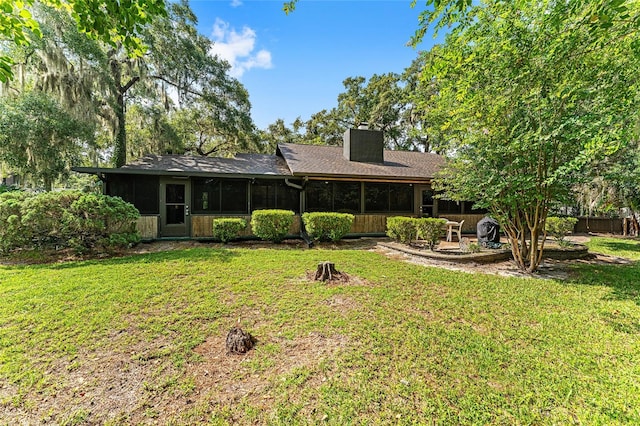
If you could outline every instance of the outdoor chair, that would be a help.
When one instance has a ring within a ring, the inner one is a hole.
[[[447,222],[448,231],[447,236],[447,241],[452,241],[452,237],[454,232],[457,234],[458,240],[459,241],[461,241],[461,232],[464,221],[463,219],[461,222]]]

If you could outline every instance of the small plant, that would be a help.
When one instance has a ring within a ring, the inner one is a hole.
[[[326,241],[339,241],[350,231],[354,218],[353,214],[343,213],[317,212],[311,213],[304,213],[302,217],[305,227],[310,237],[315,240]]]
[[[445,232],[446,220],[437,218],[420,218],[415,220],[415,224],[417,231],[417,238],[425,241],[428,247],[432,250],[439,244],[441,238],[444,236]]]
[[[213,237],[223,243],[225,243],[237,237],[241,231],[245,229],[247,225],[246,221],[241,218],[217,218],[213,220]]]
[[[481,247],[479,244],[475,243],[470,243],[467,247],[467,252],[472,253],[478,253],[481,251]]]
[[[264,240],[271,241],[277,243],[282,242],[288,233],[294,219],[294,212],[289,210],[266,209],[268,210],[257,210],[252,213],[251,226],[254,235]]]
[[[387,218],[387,235],[393,239],[404,244],[409,244],[417,238],[416,218],[398,216]]]
[[[547,217],[545,227],[546,232],[555,238],[556,242],[561,246],[568,246],[572,244],[564,239],[564,238],[571,233],[572,233],[575,226],[578,221],[576,218],[568,217]]]

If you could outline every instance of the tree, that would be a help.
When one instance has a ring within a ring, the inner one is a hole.
[[[21,65],[27,67],[37,89],[56,95],[65,106],[79,114],[84,114],[83,118],[101,125],[111,134],[114,165],[119,167],[126,163],[127,155],[149,153],[148,149],[159,149],[159,153],[176,151],[179,145],[188,148],[193,145],[192,136],[182,131],[183,139],[179,141],[164,139],[153,143],[140,131],[132,142],[142,145],[127,147],[127,128],[136,130],[135,124],[127,127],[127,118],[143,110],[153,112],[154,118],[149,118],[164,137],[171,138],[180,135],[177,130],[168,128],[182,123],[189,114],[181,113],[174,117],[176,109],[189,109],[192,117],[197,115],[206,126],[200,129],[200,135],[209,141],[215,140],[225,144],[228,152],[251,145],[254,141],[248,93],[238,81],[228,76],[229,64],[210,55],[211,41],[196,31],[197,19],[186,2],[170,3],[169,16],[159,18],[139,30],[141,39],[150,47],[143,57],[131,58],[122,44],[109,45],[90,39],[76,30],[66,14],[43,7],[35,10],[42,23],[43,38],[30,46]],[[127,114],[127,106],[133,106],[132,114]],[[200,151],[206,153],[210,149],[203,146]]]
[[[634,126],[638,118],[639,38],[625,21],[610,20],[610,26],[594,26],[589,7],[581,8],[574,3],[549,1],[537,2],[490,0],[464,11],[464,18],[448,36],[444,45],[433,49],[432,58],[422,78],[425,85],[437,81],[434,109],[427,113],[440,119],[442,133],[450,133],[454,142],[450,148],[456,153],[436,182],[437,189],[445,190],[446,197],[457,200],[477,200],[477,206],[487,208],[501,223],[510,241],[514,258],[521,269],[532,272],[538,268],[544,248],[546,218],[551,204],[568,199],[571,187],[585,175],[582,170],[634,139]],[[628,14],[622,9],[617,16]]]
[[[0,104],[0,159],[21,174],[31,176],[35,182],[42,185],[47,190],[51,190],[53,182],[61,176],[69,172],[71,166],[76,160],[80,151],[80,142],[91,137],[91,128],[75,119],[50,97],[38,92],[31,92],[16,98],[4,98]]]
[[[69,14],[76,21],[78,30],[87,34],[96,39],[115,47],[119,45],[124,46],[128,53],[133,56],[140,56],[144,51],[144,47],[138,35],[142,28],[159,16],[166,15],[164,0],[129,0],[125,2],[118,0],[39,0],[39,3],[50,6]],[[40,25],[38,21],[32,14],[32,8],[37,0],[0,0],[0,37],[15,45],[23,46],[28,45],[35,39],[41,36]],[[0,54],[0,81],[5,82],[13,78],[12,66],[13,62],[10,56]]]
[[[139,103],[134,103],[126,110],[126,130],[128,141],[128,152],[131,158],[138,158],[151,153],[162,154],[180,154],[185,152],[183,141],[180,137],[174,124],[165,110],[155,105],[146,105]]]

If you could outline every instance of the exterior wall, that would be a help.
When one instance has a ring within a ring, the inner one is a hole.
[[[236,217],[245,219],[247,223],[247,227],[244,231],[240,233],[240,236],[252,236],[250,221],[251,221],[251,215],[191,215],[191,238],[210,238],[213,236],[213,232],[212,228],[214,219],[224,217]],[[301,219],[300,215],[295,215],[293,223],[289,231],[289,235],[296,235],[300,234],[301,224]]]
[[[413,215],[397,214],[360,214],[358,215],[354,215],[354,220],[350,232],[352,234],[386,234],[386,218],[394,216],[411,216]]]
[[[158,216],[142,216],[137,220],[136,227],[139,232],[141,236],[142,240],[153,240],[158,238],[159,234],[158,220]]]

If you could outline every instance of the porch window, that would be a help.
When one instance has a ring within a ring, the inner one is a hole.
[[[247,214],[247,180],[227,180],[212,178],[199,178],[192,180],[192,212],[195,214]]]
[[[192,212],[197,214],[218,213],[220,212],[220,180],[212,178],[210,179],[193,179],[192,182],[193,193],[192,202]]]
[[[361,194],[359,182],[350,182],[312,181],[307,183],[306,190],[306,211],[327,211],[351,213],[360,213],[360,196]]]
[[[141,214],[159,214],[159,180],[157,176],[110,175],[108,179],[107,184],[107,195],[119,197],[135,206]]]
[[[299,212],[299,206],[300,194],[299,190],[286,185],[284,181],[278,180],[257,180],[251,184],[251,210],[266,209],[278,209],[291,210],[295,212]]]
[[[409,213],[413,211],[413,186],[409,184],[370,183],[365,183],[365,213],[372,213],[403,212]]]
[[[462,214],[462,204],[459,202],[443,199],[439,199],[437,203],[438,203],[438,215],[449,214]]]

